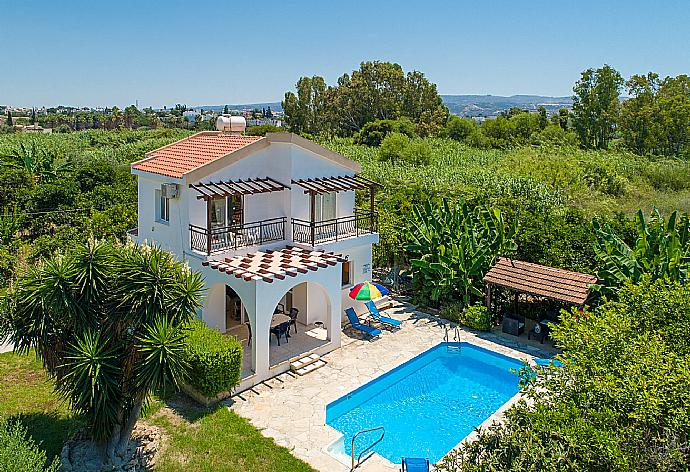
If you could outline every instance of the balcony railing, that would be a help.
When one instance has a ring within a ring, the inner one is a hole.
[[[206,228],[190,224],[190,240],[192,249],[209,255],[218,252],[252,246],[259,246],[269,242],[285,240],[286,217],[279,217],[240,225]]]
[[[309,244],[313,246],[319,244],[334,242],[353,237],[373,233],[378,231],[378,216],[376,212],[372,212],[359,210],[355,210],[355,215],[317,222],[313,222],[292,218],[293,241],[297,243]]]

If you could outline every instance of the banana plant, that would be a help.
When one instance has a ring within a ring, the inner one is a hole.
[[[600,283],[594,288],[605,294],[613,294],[615,289],[628,281],[638,282],[645,274],[654,280],[664,278],[683,283],[688,281],[690,266],[690,217],[687,213],[680,216],[674,210],[666,222],[655,207],[648,222],[642,211],[638,211],[635,218],[636,242],[632,248],[613,232],[609,226],[601,227],[597,221],[593,222],[597,237],[595,252],[600,265],[597,273]]]
[[[499,256],[508,254],[517,250],[514,238],[517,228],[517,220],[507,225],[499,209],[491,209],[481,205],[473,208],[463,201],[452,204],[445,199],[435,206],[430,202],[414,207],[409,225],[406,231],[407,242],[404,248],[409,258],[414,281],[421,295],[435,302],[460,301],[466,305],[483,295],[483,277]]]

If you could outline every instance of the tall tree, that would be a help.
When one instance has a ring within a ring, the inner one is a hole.
[[[620,91],[623,84],[623,79],[619,73],[608,64],[598,69],[588,69],[582,73],[581,79],[574,85],[573,122],[582,144],[585,148],[602,149],[608,147],[609,142],[613,135],[618,118],[620,107]]]
[[[8,109],[7,113],[7,117],[6,124],[8,126],[13,126],[13,118],[11,113]]]
[[[34,349],[55,382],[57,391],[68,401],[73,409],[85,417],[94,440],[102,444],[108,460],[123,454],[145,401],[154,390],[177,383],[187,372],[181,356],[183,346],[183,326],[191,319],[199,306],[203,283],[199,275],[190,272],[169,253],[153,247],[117,246],[101,242],[92,242],[63,257],[57,257],[30,269],[27,274],[19,279],[14,290],[0,300],[5,312],[0,319],[0,340],[7,339],[22,353]]]
[[[361,63],[360,68],[349,74],[342,75],[335,86],[328,88],[321,77],[302,77],[297,85],[297,96],[292,92],[286,92],[283,104],[287,125],[292,131],[313,133],[328,130],[340,135],[349,136],[360,130],[367,123],[379,120],[397,119],[405,117],[409,118],[416,124],[418,133],[424,135],[437,132],[446,124],[448,112],[436,90],[436,86],[428,81],[421,72],[413,71],[405,74],[401,66],[393,63],[373,61]]]
[[[662,138],[664,142],[664,154],[679,156],[683,155],[687,157],[690,153],[690,77],[686,75],[680,75],[676,77],[667,77],[661,83],[658,93],[658,102],[663,130]]]
[[[659,135],[662,131],[661,117],[658,102],[658,91],[661,83],[657,74],[650,72],[646,76],[634,75],[626,82],[626,90],[629,97],[622,105],[619,128],[622,136],[627,147],[638,154],[657,153],[662,144],[659,140]]]
[[[293,132],[315,134],[327,129],[326,97],[325,99],[327,88],[324,78],[318,76],[300,78],[297,83],[297,96],[292,92],[287,92],[282,103],[285,114],[286,123]]]

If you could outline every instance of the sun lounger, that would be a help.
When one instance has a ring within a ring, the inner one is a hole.
[[[402,472],[429,472],[429,460],[424,458],[402,458]]]
[[[345,311],[348,318],[351,324],[354,328],[367,334],[372,337],[378,337],[382,332],[378,329],[362,324],[359,319],[353,308],[349,308],[345,310]]]
[[[371,315],[375,320],[388,325],[395,327],[399,327],[403,324],[401,321],[388,317],[381,315],[378,309],[373,301],[367,301],[365,304],[369,311]]]

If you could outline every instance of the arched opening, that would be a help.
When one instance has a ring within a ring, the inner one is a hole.
[[[217,329],[227,336],[232,336],[239,340],[244,349],[242,372],[242,379],[256,372],[255,357],[252,347],[252,335],[255,331],[255,320],[248,313],[254,309],[246,305],[241,294],[232,287],[222,283],[218,283],[211,286],[206,295],[202,312],[202,319],[209,327]]]
[[[313,351],[329,343],[331,339],[332,313],[332,303],[328,293],[320,284],[313,282],[302,282],[289,289],[276,304],[273,315],[269,336],[269,363],[271,367]]]

